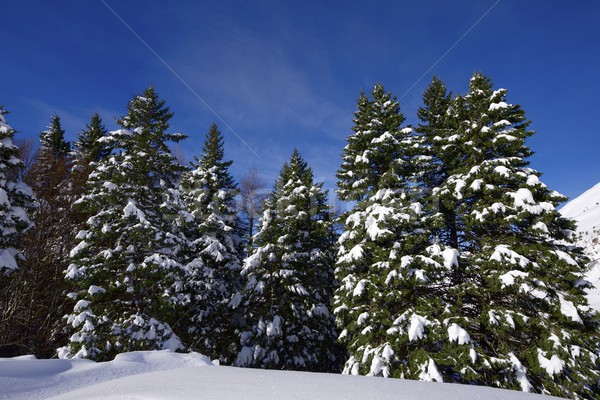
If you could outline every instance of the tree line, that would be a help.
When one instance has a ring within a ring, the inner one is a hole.
[[[406,125],[397,99],[380,84],[358,98],[353,125],[337,175],[338,198],[352,205],[349,211],[337,217],[327,204],[327,193],[297,149],[290,155],[268,196],[260,195],[264,184],[254,169],[238,185],[228,171],[232,161],[225,160],[223,136],[214,123],[206,135],[202,152],[186,167],[179,162],[168,145],[185,139],[185,135],[169,133],[170,110],[152,87],[131,99],[116,131],[107,132],[96,113],[71,148],[56,116],[40,137],[40,147],[27,169],[21,158],[30,158],[12,142],[15,131],[6,123],[4,108],[0,112],[0,210],[2,214],[0,252],[0,350],[6,355],[33,353],[40,357],[78,357],[105,361],[124,351],[163,349],[201,352],[225,364],[264,368],[333,372],[484,385],[578,398],[597,398],[599,382],[598,314],[587,305],[585,289],[591,285],[582,278],[587,259],[572,243],[573,222],[561,217],[555,207],[566,199],[540,181],[540,173],[529,167],[531,152],[524,141],[533,134],[521,106],[508,103],[506,89],[494,89],[488,76],[473,74],[467,94],[454,94],[436,77],[424,93],[417,126]]]

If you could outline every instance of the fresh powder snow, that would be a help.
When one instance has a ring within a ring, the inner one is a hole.
[[[561,214],[566,217],[573,219],[577,222],[577,244],[583,248],[585,253],[590,259],[590,263],[586,274],[585,279],[594,285],[594,288],[588,289],[588,301],[591,307],[600,312],[600,182],[576,198],[572,200],[560,209]],[[561,254],[556,255],[564,259]]]
[[[500,400],[548,400],[557,398],[513,391],[476,386],[346,375],[239,368],[213,365],[207,357],[197,353],[184,354],[167,351],[146,351],[119,354],[114,361],[98,363],[82,359],[59,360],[38,360],[31,356],[4,359],[0,359],[0,399],[29,400],[47,399],[62,400],[76,399],[101,400],[133,399],[142,400],[216,399],[229,400],[302,399],[394,400],[475,400],[479,399]],[[431,360],[424,365],[423,374],[432,380],[441,379],[434,362]],[[560,367],[559,362],[550,358],[546,367],[555,370]]]

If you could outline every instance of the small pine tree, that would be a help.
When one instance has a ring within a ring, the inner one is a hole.
[[[105,127],[102,123],[102,120],[98,113],[93,113],[90,120],[90,123],[86,125],[86,128],[79,134],[78,139],[74,144],[73,158],[76,165],[86,165],[91,162],[95,162],[107,157],[110,154],[111,150],[106,144],[107,131]]]
[[[53,156],[58,158],[67,156],[70,151],[70,144],[64,140],[65,131],[62,128],[59,115],[54,115],[51,119],[50,125],[48,126],[48,130],[41,132],[40,137],[40,146],[43,152],[50,151]]]
[[[216,125],[212,124],[206,136],[202,155],[192,163],[192,169],[183,175],[181,186],[182,198],[190,217],[185,222],[186,237],[192,242],[187,267],[188,278],[186,283],[191,297],[190,310],[185,314],[190,317],[181,321],[185,326],[181,330],[191,349],[228,363],[236,348],[233,330],[233,317],[228,305],[232,296],[239,288],[239,272],[241,268],[241,240],[235,206],[235,197],[238,192],[237,187],[228,170],[232,162],[223,160],[224,154],[223,138]]]
[[[330,227],[329,211],[322,185],[313,183],[313,172],[295,149],[289,162],[284,165],[270,197],[266,200],[262,228],[255,238],[256,250],[246,259],[242,273],[245,278],[245,286],[234,303],[243,310],[246,326],[242,331],[240,341],[242,346],[236,361],[236,366],[317,371],[336,371],[339,363],[334,322],[328,306],[333,292],[333,253],[329,243]]]
[[[111,132],[105,140],[116,153],[98,161],[90,175],[88,190],[77,203],[92,216],[87,222],[87,228],[77,234],[78,243],[71,252],[72,263],[65,274],[77,288],[70,296],[77,301],[73,310],[67,317],[67,326],[72,333],[68,345],[58,350],[60,357],[80,357],[101,360],[112,359],[118,352],[169,348],[178,350],[182,345],[170,326],[178,317],[179,307],[186,301],[183,292],[184,270],[179,261],[179,254],[185,243],[172,222],[180,213],[175,186],[181,171],[170,152],[167,141],[180,141],[185,135],[167,133],[172,114],[151,86],[141,96],[136,96],[129,102],[127,115],[116,121],[124,128]]]
[[[18,269],[19,262],[23,260],[23,234],[33,226],[28,216],[34,207],[34,197],[32,191],[26,184],[10,179],[11,175],[16,176],[12,172],[23,167],[23,163],[20,159],[18,147],[13,142],[15,131],[6,121],[4,116],[8,113],[0,105],[0,238],[0,275],[8,275]]]
[[[57,192],[66,193],[68,190],[70,174],[70,168],[71,160],[69,156],[70,152],[70,144],[64,138],[65,132],[62,128],[59,116],[55,115],[51,119],[50,125],[46,131],[42,131],[39,136],[40,146],[36,154],[35,160],[25,179],[35,193],[42,192]]]

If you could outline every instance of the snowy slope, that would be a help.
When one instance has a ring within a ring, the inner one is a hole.
[[[576,220],[578,225],[577,232],[578,240],[578,244],[584,248],[586,253],[591,260],[587,275],[587,279],[597,287],[589,291],[588,299],[591,306],[600,312],[600,182],[585,192],[565,205],[560,211],[565,216]]]
[[[471,400],[481,399],[498,400],[550,400],[550,397],[484,387],[329,374],[272,371],[219,366],[212,366],[207,358],[197,353],[179,354],[166,351],[151,352],[136,352],[121,354],[114,361],[102,363],[80,360],[37,360],[25,357],[10,359],[0,359],[0,399],[39,399],[51,397],[56,400],[79,399],[103,400],[122,399],[154,400],[167,399],[245,399],[249,400],[284,399],[370,399],[425,400],[450,399]]]

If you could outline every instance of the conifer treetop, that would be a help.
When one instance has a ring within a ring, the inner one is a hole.
[[[387,173],[393,171],[404,175],[407,172],[402,169],[406,166],[402,157],[404,153],[400,149],[409,145],[411,129],[400,127],[405,119],[398,102],[392,94],[386,92],[382,85],[378,84],[373,87],[370,100],[365,94],[361,93],[357,102],[357,110],[354,114],[354,133],[347,138],[347,144],[342,155],[343,161],[340,169],[337,173],[338,183],[337,194],[341,200],[354,201],[363,199],[376,191],[382,177]]]
[[[165,106],[165,100],[160,100],[157,93],[151,85],[144,91],[142,95],[137,95],[128,103],[128,114],[116,119],[117,123],[126,129],[139,133],[143,133],[148,136],[147,140],[151,143],[160,147],[160,150],[167,151],[166,142],[170,141],[175,142],[179,142],[188,136],[180,133],[166,133],[170,126],[169,122],[173,115],[169,108]],[[154,136],[160,136],[161,140],[156,141]]]
[[[55,157],[59,158],[68,156],[70,149],[69,143],[65,141],[64,137],[65,133],[61,126],[59,115],[54,115],[52,118],[47,130],[40,133],[40,148],[43,153],[48,151]]]
[[[88,161],[97,161],[109,155],[111,150],[106,143],[107,130],[103,124],[100,115],[97,113],[93,113],[90,120],[85,129],[80,132],[78,139],[74,144],[75,158],[78,160],[84,158]]]

